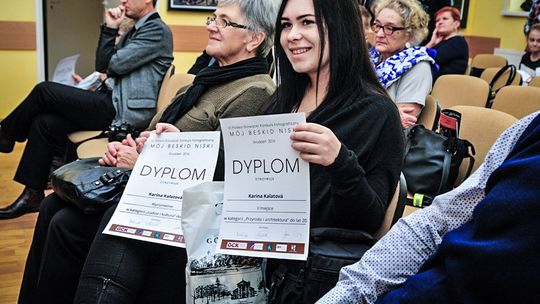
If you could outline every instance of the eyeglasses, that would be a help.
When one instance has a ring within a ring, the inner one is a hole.
[[[404,27],[397,27],[389,25],[383,25],[376,23],[374,23],[371,27],[374,32],[376,33],[382,28],[385,35],[391,35],[396,31],[404,30],[408,28]]]
[[[230,26],[235,28],[248,29],[248,27],[244,25],[229,21],[225,19],[214,16],[210,17],[207,17],[206,24],[206,25],[210,25],[213,22],[215,22],[216,26],[223,28]]]

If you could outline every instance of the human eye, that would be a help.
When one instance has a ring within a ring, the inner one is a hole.
[[[280,27],[282,28],[280,29],[284,29],[289,28],[293,25],[289,22],[285,21],[281,21]]]
[[[383,27],[385,32],[393,33],[395,29],[395,27],[390,25],[386,25],[384,26]]]
[[[309,19],[307,18],[302,20],[302,24],[305,26],[311,25],[316,23],[315,20]]]

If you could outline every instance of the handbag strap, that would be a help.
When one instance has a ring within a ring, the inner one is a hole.
[[[498,79],[508,70],[510,70],[510,74],[506,81],[505,85],[503,86],[507,86],[510,85],[515,78],[517,73],[516,68],[514,65],[510,64],[503,67],[497,72],[493,78],[490,83],[490,87],[493,87]]]
[[[463,158],[469,158],[469,164],[466,172],[464,177],[462,178],[464,179],[468,178],[470,176],[473,166],[475,162],[475,157],[474,159],[473,155],[475,155],[475,150],[473,145],[467,140],[462,140],[464,141],[467,148],[467,155]],[[469,148],[471,149],[472,153],[473,154],[469,153]]]
[[[104,174],[100,176],[99,180],[101,183],[105,185],[110,183],[114,181],[115,179],[124,174],[124,173],[129,170],[118,169],[113,171],[105,173]]]
[[[412,125],[406,129],[405,134],[406,140],[407,138],[404,154],[405,157],[407,155],[410,149],[411,145],[411,141],[410,139],[413,135],[416,129],[423,127],[420,125]]]
[[[446,184],[447,183],[450,172],[451,162],[453,152],[449,150],[451,149],[445,149],[445,154],[443,162],[443,168],[440,185],[439,186],[437,192],[437,194],[441,193],[441,192]]]

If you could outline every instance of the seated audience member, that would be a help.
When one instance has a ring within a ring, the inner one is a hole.
[[[380,81],[387,90],[390,97],[397,104],[401,119],[402,128],[406,128],[416,123],[418,117],[425,103],[425,99],[432,88],[432,69],[436,70],[435,62],[432,56],[433,51],[424,47],[413,47],[426,36],[428,17],[416,0],[382,0],[377,4],[376,18],[372,28],[375,33],[375,48],[371,50],[371,58]]]
[[[307,123],[297,125],[291,137],[293,148],[299,152],[302,159],[310,163],[310,175],[311,203],[310,228],[316,228],[341,231],[345,229],[370,233],[376,231],[381,224],[399,178],[403,145],[403,138],[396,106],[389,98],[377,79],[370,62],[363,32],[358,30],[361,26],[357,0],[328,1],[324,0],[284,0],[281,5],[277,18],[275,50],[278,64],[277,69],[278,87],[268,114],[302,112],[306,115]],[[348,262],[338,259],[324,258],[310,254],[307,261],[269,259],[267,266],[267,285],[270,289],[269,303],[313,303],[336,283],[339,269]],[[333,264],[321,274],[314,270],[319,262]],[[381,148],[391,146],[396,149]]]
[[[425,46],[433,49],[437,51],[435,58],[436,63],[439,65],[439,71],[438,76],[449,74],[465,74],[468,63],[468,45],[464,37],[458,35],[461,17],[458,9],[451,7],[444,7],[436,13],[436,27],[429,42]]]
[[[522,57],[519,66],[519,70],[524,72],[531,77],[540,76],[540,24],[538,23],[533,25],[532,25],[527,35],[527,51]]]
[[[359,6],[362,20],[362,26],[364,33],[365,38],[368,48],[370,48],[374,45],[375,41],[375,35],[371,27],[373,16],[371,12],[365,7],[362,5]]]
[[[96,303],[98,298],[104,303],[185,303],[185,282],[184,273],[186,254],[184,249],[100,234],[103,229],[98,229],[101,219],[106,224],[115,208],[111,207],[106,214],[85,215],[75,206],[62,201],[57,195],[51,194],[42,203],[27,261],[19,298],[19,303],[73,303],[81,271],[94,237],[96,238],[82,276],[77,303]],[[210,131],[219,130],[219,118],[258,115],[266,108],[275,89],[275,85],[267,73],[267,63],[265,57],[272,46],[277,5],[268,0],[221,0],[214,15],[206,20],[209,37],[206,52],[217,60],[218,64],[202,69],[196,76],[192,85],[181,90],[172,103],[164,111],[157,114],[150,125],[150,129],[156,128],[158,132],[174,129],[185,131]],[[129,137],[123,144],[110,142],[107,153],[102,160],[103,164],[132,168],[138,155],[133,139]]]
[[[317,303],[322,304],[339,303],[538,303],[538,294],[540,261],[537,256],[540,245],[539,207],[540,183],[540,112],[536,112],[520,120],[501,135],[488,153],[482,166],[456,189],[435,198],[432,205],[403,218],[356,263],[341,270],[339,283]]]
[[[456,1],[450,0],[418,0],[424,10],[429,16],[428,29],[428,33],[425,40],[420,43],[421,46],[427,43],[429,38],[434,30],[436,26],[435,21],[435,15],[437,11],[446,6],[449,6]]]
[[[125,122],[140,130],[146,127],[155,113],[157,95],[163,77],[172,62],[172,33],[160,18],[154,7],[156,1],[140,0],[124,0],[120,6],[108,10],[105,15],[105,22],[102,26],[96,54],[96,71],[108,74],[110,78],[99,90],[89,91],[51,82],[44,82],[36,85],[29,95],[0,124],[0,152],[9,153],[13,150],[15,141],[27,141],[24,152],[14,179],[25,186],[23,193],[10,205],[0,210],[0,219],[7,219],[38,211],[40,202],[43,198],[53,156],[64,153],[67,142],[67,134],[79,130],[106,130],[111,123],[118,124]],[[136,20],[135,28],[124,36],[116,47],[114,43],[119,27],[126,16]]]

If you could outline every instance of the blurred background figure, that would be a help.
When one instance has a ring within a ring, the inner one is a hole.
[[[429,37],[431,37],[436,25],[435,17],[436,13],[441,9],[446,6],[450,6],[456,1],[452,0],[419,0],[420,3],[424,10],[429,16],[428,29],[428,33],[424,41],[421,42],[420,45],[425,45],[428,41]]]
[[[540,74],[540,22],[531,26],[529,31],[527,34],[527,49],[526,53],[522,57],[519,66],[519,70],[526,73],[525,76],[522,72],[522,77],[525,82],[532,77],[539,76]]]
[[[441,9],[435,14],[436,26],[432,34],[431,39],[425,46],[436,50],[437,52],[435,59],[440,68],[437,77],[446,74],[465,74],[468,63],[468,45],[464,37],[460,36],[459,32],[461,17],[460,11],[454,7],[446,6]]]
[[[363,31],[364,31],[364,35],[369,48],[370,48],[374,45],[375,41],[375,34],[371,28],[371,25],[373,21],[374,17],[372,13],[365,6],[361,5],[359,6],[361,15]]]

